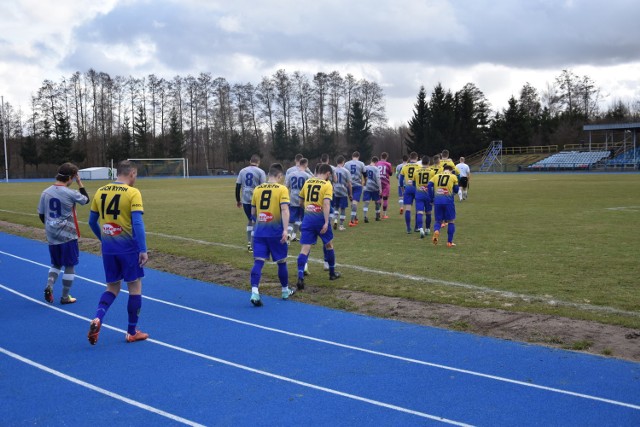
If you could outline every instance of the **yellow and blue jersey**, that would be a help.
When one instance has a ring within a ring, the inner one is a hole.
[[[429,182],[429,187],[432,198],[434,204],[454,204],[455,195],[459,189],[457,176],[451,173],[446,173],[442,172],[435,175]]]
[[[428,192],[428,184],[435,174],[435,171],[430,167],[421,167],[415,171],[414,175],[414,179],[417,192]]]
[[[144,212],[141,192],[136,188],[121,183],[113,182],[98,189],[92,201],[90,210],[98,214],[98,220],[103,254],[121,254],[141,251],[134,235],[132,220],[132,212]]]
[[[275,183],[265,183],[256,187],[253,192],[251,203],[252,208],[255,208],[256,216],[254,228],[254,237],[281,237],[285,226],[282,222],[281,208],[282,204],[290,204],[289,193],[287,187],[281,184]]]
[[[299,194],[300,200],[301,198],[304,207],[305,219],[307,216],[314,217],[322,217],[324,216],[322,208],[324,199],[327,199],[331,201],[333,198],[333,188],[330,182],[314,177],[307,180]]]
[[[408,163],[404,165],[400,172],[400,176],[402,176],[402,181],[404,186],[414,185],[414,180],[415,180],[414,176],[415,172],[421,167],[418,163]]]
[[[459,170],[455,164],[452,159],[446,158],[448,159],[441,159],[439,164],[437,168],[437,173],[441,173],[444,171],[444,167],[445,165],[449,165],[453,168],[453,173],[458,176],[460,175],[460,171]]]

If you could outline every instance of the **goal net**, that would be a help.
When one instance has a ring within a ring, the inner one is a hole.
[[[138,159],[126,159],[133,162],[138,166],[138,177],[181,177],[186,178],[189,176],[188,167],[188,160],[185,158],[142,158]]]

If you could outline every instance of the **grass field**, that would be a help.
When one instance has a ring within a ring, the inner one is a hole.
[[[422,301],[552,314],[640,328],[640,293],[638,289],[640,234],[640,174],[475,174],[472,181],[468,200],[457,204],[457,247],[433,246],[429,239],[420,240],[417,234],[406,235],[403,217],[398,214],[397,197],[391,197],[389,220],[367,224],[335,233],[336,258],[344,278],[330,282],[319,262],[311,263],[312,275],[308,280],[309,286],[352,290]],[[159,251],[247,270],[247,291],[252,258],[246,251],[245,234],[246,221],[242,210],[235,207],[233,178],[217,179],[140,179],[137,184],[143,195],[150,251]],[[42,228],[36,213],[40,192],[49,184],[42,182],[0,184],[0,220]],[[89,207],[78,207],[83,236],[92,235],[87,225]],[[299,247],[294,243],[289,252],[294,258],[289,262],[291,282],[295,283],[295,259]],[[325,304],[349,310],[348,303],[331,298]],[[84,183],[91,195],[103,182],[88,181]],[[265,276],[276,282],[275,268],[265,266]],[[318,262],[322,256],[320,248],[313,248],[311,255]]]

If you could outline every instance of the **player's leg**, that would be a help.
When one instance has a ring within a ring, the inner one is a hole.
[[[54,301],[53,291],[53,287],[56,281],[60,274],[62,266],[63,266],[62,245],[49,245],[48,250],[49,250],[51,267],[50,267],[47,278],[47,283],[44,290],[44,300],[52,304]]]
[[[269,256],[270,253],[267,239],[263,237],[254,237],[254,247],[253,245],[254,263],[250,273],[251,296],[249,301],[255,306],[262,306],[259,290],[259,286],[261,278],[261,273],[265,263],[265,261]]]
[[[128,343],[145,340],[147,339],[149,335],[137,329],[142,303],[142,283],[141,279],[143,275],[132,281],[127,280],[128,290],[129,294],[127,306],[128,318],[128,324],[127,331],[125,338]]]
[[[425,204],[423,199],[419,197],[416,197],[416,224],[419,228],[420,236],[421,239],[425,237],[425,231],[423,227],[422,228],[422,224],[424,213],[424,206]]]
[[[62,295],[60,301],[61,304],[70,304],[76,302],[76,298],[73,298],[69,293],[75,277],[75,267],[79,262],[79,250],[78,241],[75,239],[61,245],[62,249],[62,255],[63,257],[62,262],[64,266],[64,273],[62,277],[62,286],[63,284]]]
[[[374,193],[373,195],[373,199],[375,203],[375,220],[380,222],[381,218],[381,202],[379,193]]]
[[[321,237],[327,254],[327,258],[329,263],[329,280],[336,280],[341,276],[340,273],[335,271],[335,264],[336,260],[334,247],[332,242],[333,236],[322,235]]]
[[[317,238],[319,234],[319,230],[317,226],[314,226],[306,216],[302,223],[300,240],[301,248],[300,253],[297,259],[298,277],[296,286],[298,290],[303,290],[305,285],[304,281],[305,269],[308,261],[308,257],[311,249],[311,246],[317,242]]]
[[[247,236],[247,250],[252,253],[252,243],[253,231],[254,221],[251,214],[251,204],[243,204],[243,209],[248,221],[247,222],[246,232]]]
[[[446,220],[448,225],[447,230],[448,239],[447,240],[447,246],[450,247],[456,246],[453,240],[456,228],[455,223],[455,216],[456,218],[455,209],[455,204],[446,205]]]
[[[404,192],[403,201],[405,220],[406,227],[407,233],[411,233],[411,207],[413,203],[414,199],[414,194],[409,188],[405,188]]]
[[[433,245],[437,245],[439,238],[441,226],[444,218],[444,212],[443,208],[446,205],[439,204],[435,204],[434,207],[434,232],[432,238]]]
[[[371,192],[367,191],[364,192],[363,203],[363,212],[364,222],[367,223],[369,222],[368,217],[368,211],[371,198]]]
[[[281,286],[281,293],[282,299],[287,299],[294,294],[295,290],[289,287],[289,279],[287,263],[287,254],[288,248],[286,244],[281,243],[278,238],[270,239],[269,245],[272,258],[277,265],[278,271],[278,276]]]
[[[123,277],[121,263],[117,255],[103,255],[103,264],[105,272],[106,282],[106,291],[101,294],[95,316],[91,322],[88,337],[90,344],[94,345],[96,344],[103,319],[120,291],[121,285],[121,281]]]
[[[404,210],[403,189],[403,187],[399,186],[398,187],[398,199],[399,209],[400,215],[402,215]]]
[[[388,201],[390,193],[390,184],[387,184],[382,186],[382,219],[388,219],[388,213],[387,215],[388,207]]]

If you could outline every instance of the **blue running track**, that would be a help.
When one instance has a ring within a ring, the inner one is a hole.
[[[243,291],[146,269],[143,304],[139,328],[151,335],[148,341],[130,344],[124,342],[127,294],[122,292],[106,316],[97,346],[89,345],[86,335],[100,295],[104,290],[101,257],[82,252],[72,293],[78,303],[62,306],[58,303],[61,284],[56,282],[54,305],[45,304],[43,297],[49,259],[45,243],[0,233],[0,425],[95,426],[153,425],[280,426],[409,426],[440,425],[526,426],[640,426],[640,364],[357,315],[296,302],[263,297],[265,307],[255,308],[249,302],[249,289]]]

